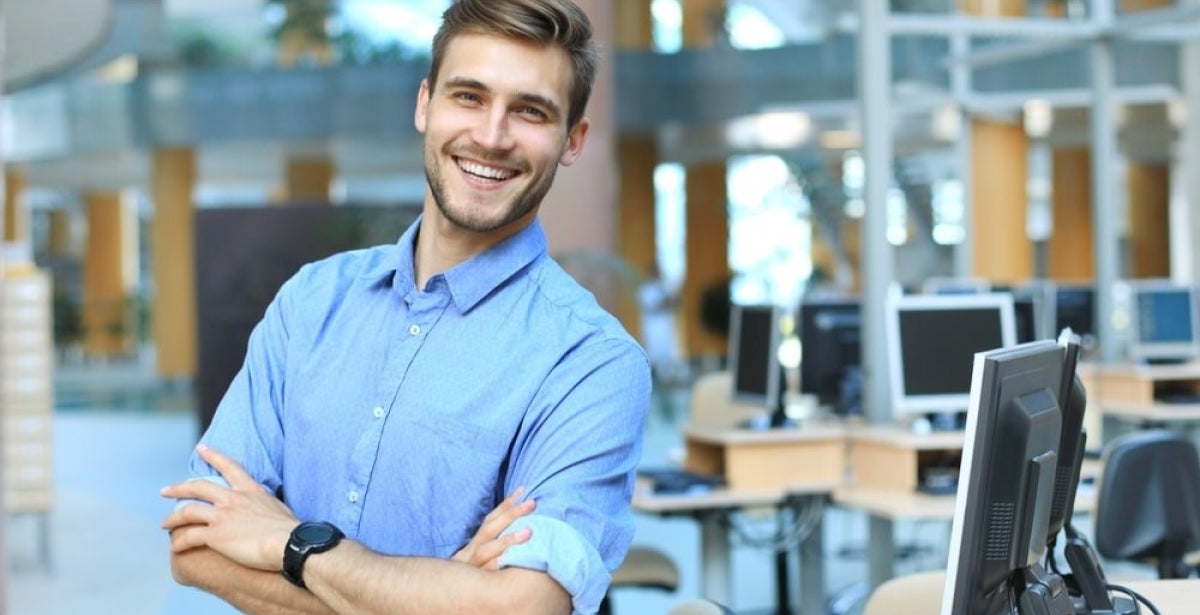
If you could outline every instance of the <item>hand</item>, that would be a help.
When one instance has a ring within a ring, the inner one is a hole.
[[[501,537],[501,533],[511,525],[515,520],[532,512],[536,505],[534,500],[527,500],[517,503],[524,491],[524,487],[519,487],[486,516],[482,524],[470,541],[450,559],[465,563],[487,570],[498,570],[500,559],[509,546],[524,543],[531,537],[531,531],[528,527]]]
[[[288,537],[299,521],[288,507],[254,480],[237,462],[201,444],[196,448],[201,458],[215,468],[229,484],[228,488],[209,481],[197,480],[187,481],[164,488],[161,493],[164,497],[198,500],[202,502],[183,505],[164,519],[161,526],[171,532],[171,551],[177,553],[204,545],[246,567],[269,571],[280,571]]]

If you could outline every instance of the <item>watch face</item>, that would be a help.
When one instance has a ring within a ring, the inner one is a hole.
[[[321,523],[304,523],[296,529],[296,537],[302,542],[308,544],[320,544],[328,541],[333,537],[336,530],[333,526]]]

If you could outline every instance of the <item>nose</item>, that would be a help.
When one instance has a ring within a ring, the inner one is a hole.
[[[506,109],[502,106],[497,105],[489,109],[488,113],[482,115],[481,119],[474,132],[473,138],[476,142],[490,150],[506,150],[512,148],[513,142],[509,129],[509,117]]]

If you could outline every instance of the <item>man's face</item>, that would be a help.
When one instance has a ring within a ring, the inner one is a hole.
[[[542,48],[491,35],[467,34],[455,37],[448,45],[436,84],[422,83],[415,115],[415,128],[425,136],[425,166],[429,190],[427,198],[432,198],[443,216],[458,228],[485,234],[531,220],[553,181],[557,165],[570,165],[580,154],[588,126],[586,118],[569,131],[566,125],[568,93],[572,76],[568,55],[559,48]]]

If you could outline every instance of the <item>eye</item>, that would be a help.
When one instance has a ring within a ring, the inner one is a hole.
[[[519,114],[528,117],[526,118],[542,121],[548,118],[548,114],[536,107],[530,106],[526,106],[518,109]]]
[[[476,93],[468,91],[461,91],[453,94],[453,98],[461,102],[468,103],[477,103],[481,101],[481,98]]]

